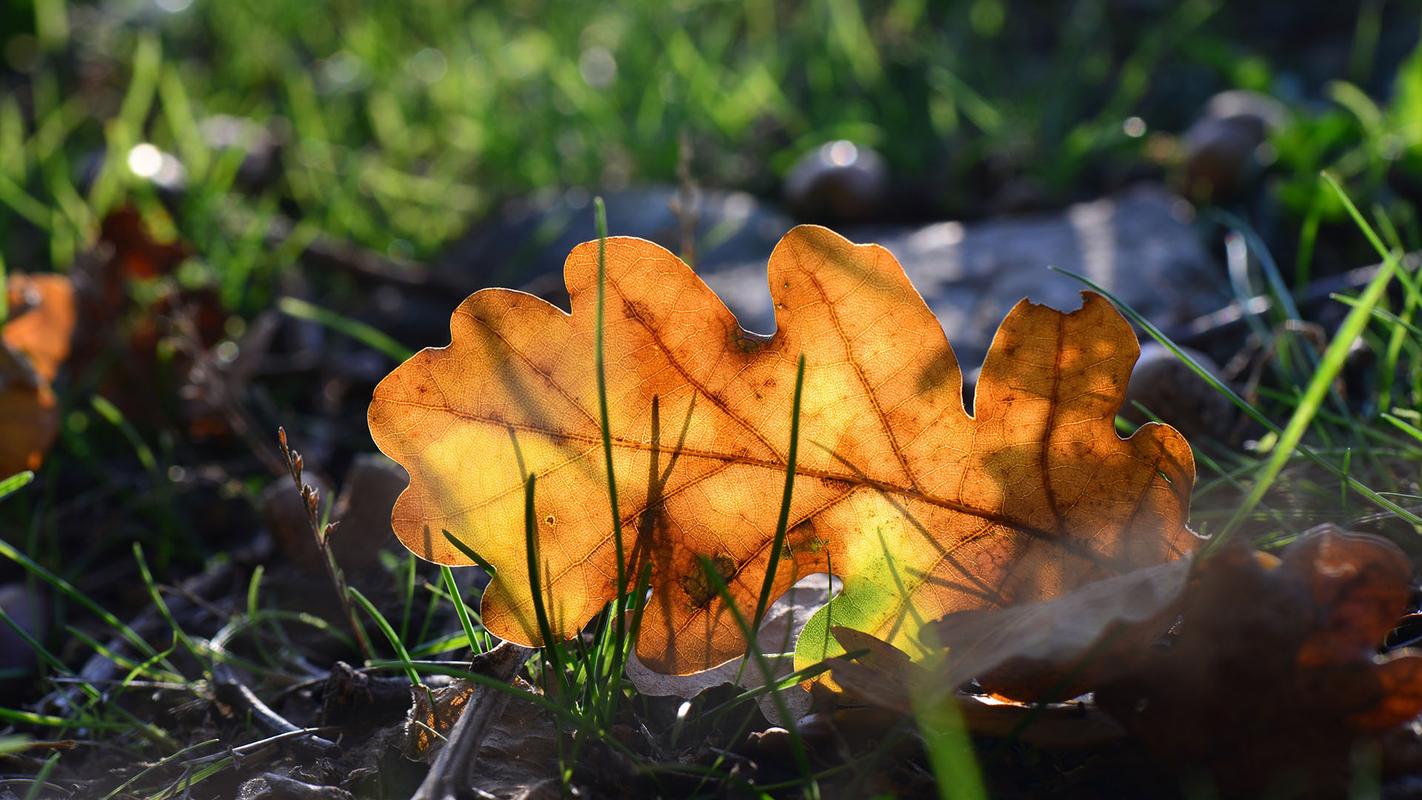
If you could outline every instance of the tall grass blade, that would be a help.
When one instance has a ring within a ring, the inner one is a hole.
[[[495,567],[461,540],[447,530],[442,532],[444,537],[453,547],[480,567],[491,577],[497,574]]]
[[[746,641],[750,658],[756,665],[765,683],[773,683],[775,679],[771,666],[758,646],[754,630],[730,594],[724,579],[712,561],[704,555],[699,557],[700,565],[708,581],[730,613]],[[771,691],[771,696],[777,715],[786,726],[790,737],[791,750],[797,767],[808,784],[807,795],[819,798],[819,789],[814,777],[803,742],[796,728],[791,722],[789,711],[779,691]]]
[[[448,566],[442,564],[439,568],[442,580],[451,598],[451,602],[454,608],[470,648],[479,652],[483,643],[476,635],[468,610],[452,571]]]
[[[778,519],[772,542],[769,561],[762,584],[751,626],[752,635],[758,630],[768,607],[777,569],[784,550],[784,543],[787,532],[797,461],[805,360],[802,353],[798,359],[792,406],[791,433],[785,468],[786,473]]]
[[[348,586],[346,590],[351,597],[363,609],[386,638],[396,653],[399,662],[413,685],[418,686],[423,686],[418,671],[414,669],[409,653],[393,627],[375,605],[362,593],[355,587]]]
[[[939,797],[943,800],[986,800],[987,796],[969,735],[952,693],[934,692],[925,686],[910,686],[910,699],[915,720],[920,731],[929,763],[934,775]],[[939,652],[933,654],[924,666],[928,671],[941,671],[945,654]]]
[[[1365,288],[1322,355],[1318,368],[1312,377],[1252,489],[1211,542],[1212,548],[1224,541],[1261,501],[1296,450],[1345,363],[1350,347],[1361,336],[1369,321],[1372,309],[1382,300],[1398,266],[1398,259],[1389,251],[1384,257],[1382,267]],[[1343,473],[1345,480],[1352,480],[1345,469]],[[1334,182],[1335,190],[1342,194],[1341,188]]]
[[[614,647],[609,678],[614,686],[619,682],[627,645],[624,606],[627,589],[627,569],[617,486],[614,466],[607,387],[605,354],[606,255],[607,225],[605,204],[601,196],[594,199],[595,217],[598,235],[598,260],[597,299],[595,319],[595,364],[601,439],[607,474],[607,488],[610,504],[612,531],[616,562],[616,592],[611,611],[614,630]],[[609,691],[609,703],[616,694]]]
[[[525,529],[526,561],[535,617],[542,643],[542,648],[556,675],[556,680],[567,695],[569,688],[567,684],[559,644],[554,636],[547,612],[541,577],[535,504],[536,474],[529,473],[525,483]]]

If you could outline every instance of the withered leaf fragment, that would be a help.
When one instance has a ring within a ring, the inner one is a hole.
[[[973,679],[986,691],[1023,702],[1061,701],[1081,695],[1107,678],[1133,669],[1147,656],[1151,642],[1167,632],[1176,619],[1190,566],[1189,559],[1179,559],[1084,586],[1053,600],[1007,608],[958,612],[926,626],[924,637],[947,649],[946,674],[938,677],[947,690]]]
[[[76,318],[73,288],[68,278],[60,275],[12,275],[6,281],[8,319],[0,329],[0,477],[38,467],[58,432],[58,403],[50,386],[69,354]]]
[[[823,227],[801,226],[786,234],[769,259],[769,281],[779,330],[769,339],[749,334],[691,269],[665,249],[638,239],[607,239],[605,340],[608,397],[622,532],[633,560],[652,562],[651,596],[637,647],[642,662],[669,673],[698,672],[741,654],[746,643],[700,565],[714,563],[745,615],[755,609],[781,504],[797,358],[806,359],[798,461],[784,557],[775,574],[775,596],[808,573],[829,571],[843,577],[843,592],[810,620],[796,647],[803,665],[839,651],[828,635],[828,621],[873,634],[913,654],[920,624],[951,612],[1047,599],[1084,584],[1176,558],[1192,548],[1195,537],[1183,526],[1195,469],[1189,447],[1173,428],[1149,424],[1124,441],[1112,427],[1139,345],[1129,326],[1103,298],[1087,292],[1082,309],[1067,314],[1026,302],[1014,307],[999,329],[977,385],[974,417],[963,410],[961,370],[940,325],[889,252],[875,245],[855,245]],[[537,474],[536,522],[546,605],[555,636],[570,637],[615,596],[616,569],[594,368],[598,243],[575,247],[564,268],[572,314],[518,291],[484,290],[463,301],[452,317],[450,346],[422,351],[387,376],[376,388],[368,419],[376,444],[412,477],[392,516],[396,534],[416,555],[445,564],[470,563],[443,535],[448,530],[498,570],[481,606],[485,625],[498,636],[529,646],[538,643],[523,534],[525,474]]]
[[[1278,559],[1259,555],[1242,546],[1227,547],[1200,560],[1186,589],[1178,635],[1169,647],[1153,649],[1139,667],[1096,690],[1097,701],[1166,761],[1212,771],[1224,787],[1253,792],[1262,780],[1291,772],[1302,780],[1323,780],[1345,775],[1353,741],[1386,732],[1422,714],[1422,654],[1409,651],[1379,657],[1377,648],[1406,608],[1412,567],[1401,549],[1381,537],[1344,531],[1330,524],[1304,536],[1286,548]]]
[[[962,722],[973,735],[1017,740],[1043,749],[1068,750],[1091,748],[1122,738],[1125,734],[1120,725],[1093,705],[1080,703],[1024,705],[961,693],[932,670],[911,661],[908,655],[870,635],[835,626],[832,633],[851,652],[829,659],[832,676],[840,691],[840,702],[883,708],[906,716],[915,713],[913,696],[916,692],[924,703],[955,703]]]

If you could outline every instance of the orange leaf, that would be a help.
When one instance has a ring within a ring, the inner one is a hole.
[[[27,276],[14,274],[6,282],[7,305],[11,315],[0,330],[0,478],[27,469],[38,468],[58,432],[58,404],[49,385],[68,356],[75,322],[74,294],[69,278],[56,275]]]
[[[11,352],[24,357],[36,373],[47,382],[53,381],[60,366],[68,359],[76,321],[76,311],[73,285],[67,276],[48,274],[44,275],[11,275],[7,282],[9,317],[0,330],[0,339]]]
[[[702,570],[703,559],[716,566],[744,614],[751,614],[764,578],[785,475],[797,357],[806,358],[799,453],[784,561],[775,572],[775,595],[810,572],[831,571],[843,577],[844,591],[810,621],[797,647],[805,662],[839,651],[828,635],[828,622],[868,632],[914,653],[920,623],[954,611],[1050,598],[1082,584],[1175,558],[1194,545],[1184,521],[1195,469],[1188,445],[1172,428],[1150,424],[1123,441],[1112,427],[1139,344],[1126,322],[1101,297],[1086,293],[1083,308],[1068,315],[1023,301],[1000,327],[976,388],[976,417],[963,408],[961,371],[938,322],[886,249],[854,244],[823,228],[802,225],[787,234],[770,257],[769,276],[779,332],[767,339],[746,333],[716,296],[673,254],[644,240],[607,239],[606,365],[619,516],[629,553],[655,567],[637,655],[649,665],[677,674],[709,668],[744,651],[743,636]],[[392,514],[396,534],[416,555],[445,564],[469,563],[441,534],[449,530],[498,570],[483,600],[483,621],[493,633],[522,644],[537,644],[523,535],[523,475],[537,474],[537,522],[546,606],[555,635],[570,638],[614,596],[616,570],[594,369],[598,245],[577,246],[565,265],[572,315],[526,294],[504,290],[478,291],[454,311],[451,345],[419,353],[380,382],[368,413],[376,445],[406,468],[412,480]]]

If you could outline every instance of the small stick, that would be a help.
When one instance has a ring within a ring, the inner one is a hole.
[[[695,269],[697,259],[695,243],[699,209],[699,192],[692,173],[692,163],[693,155],[691,138],[686,130],[682,130],[678,139],[678,158],[677,162],[678,190],[672,204],[672,209],[679,223],[680,235],[680,258]]]
[[[460,717],[448,734],[447,742],[438,754],[429,772],[410,800],[458,800],[469,795],[479,748],[490,725],[499,718],[511,697],[508,692],[494,690],[486,686],[476,686]],[[475,665],[482,672],[502,681],[511,681],[534,651],[505,641],[486,654],[476,658]]]

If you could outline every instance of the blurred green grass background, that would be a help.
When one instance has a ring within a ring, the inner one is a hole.
[[[1318,185],[1317,171],[1334,166],[1365,203],[1393,201],[1396,165],[1422,185],[1422,58],[1400,64],[1422,30],[1417,2],[1371,0],[1352,7],[1311,3],[1129,0],[792,2],[688,0],[584,4],[514,0],[355,3],[344,0],[115,0],[94,4],[49,0],[7,0],[0,19],[0,253],[24,268],[62,267],[94,237],[102,214],[125,198],[146,193],[124,158],[144,142],[176,157],[185,173],[184,232],[210,258],[244,279],[272,260],[229,234],[233,203],[262,216],[281,211],[306,227],[398,257],[429,259],[501,200],[549,186],[608,188],[676,179],[682,138],[691,143],[693,177],[702,184],[772,195],[795,159],[827,140],[848,139],[883,152],[891,170],[925,199],[915,214],[973,217],[990,211],[993,191],[1022,179],[1055,205],[1102,192],[1172,157],[1154,132],[1183,130],[1213,92],[1239,87],[1273,95],[1295,112],[1274,138],[1275,173],[1269,208],[1296,220],[1342,219],[1342,211]],[[216,146],[202,126],[217,114],[249,121],[282,144],[277,174],[256,189],[234,194],[242,154]],[[1415,228],[1416,213],[1387,208],[1401,230]]]

